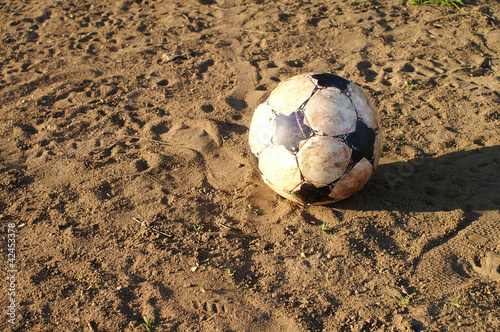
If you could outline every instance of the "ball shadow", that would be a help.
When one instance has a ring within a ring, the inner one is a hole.
[[[332,207],[351,210],[384,210],[406,212],[424,212],[447,211],[461,209],[466,212],[475,211],[496,210],[500,209],[500,146],[495,146],[451,153],[438,157],[431,157],[426,155],[404,162],[399,162],[379,165],[372,178],[362,190],[346,200],[333,204]]]

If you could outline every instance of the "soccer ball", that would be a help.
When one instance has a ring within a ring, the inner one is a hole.
[[[360,87],[344,78],[330,73],[312,73],[293,77],[280,83],[271,93],[266,101],[257,107],[254,113],[249,133],[249,141],[254,162],[265,183],[281,196],[301,204],[323,205],[332,203],[349,197],[363,187],[370,178],[378,164],[382,148],[382,133],[378,111]]]

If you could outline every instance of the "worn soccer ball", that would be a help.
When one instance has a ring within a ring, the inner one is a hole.
[[[293,77],[280,83],[271,93],[266,101],[257,107],[254,113],[249,133],[249,141],[254,162],[264,181],[276,192],[284,197],[301,204],[321,205],[328,204],[347,198],[363,187],[372,175],[378,163],[382,148],[382,133],[379,114],[373,104],[360,87],[344,78],[330,73],[312,73]]]

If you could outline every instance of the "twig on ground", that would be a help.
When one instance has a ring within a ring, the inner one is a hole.
[[[153,227],[149,226],[148,226],[138,219],[134,217],[132,219],[140,224],[145,227],[150,229],[155,232],[170,238],[174,237],[173,236],[173,235],[163,232]]]

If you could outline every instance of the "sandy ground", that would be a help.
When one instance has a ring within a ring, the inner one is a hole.
[[[461,11],[451,7],[405,5],[404,1],[265,0],[109,1],[9,1],[0,3],[1,32],[0,53],[0,203],[2,242],[0,302],[2,331],[145,331],[143,316],[155,318],[150,331],[499,331],[500,325],[500,59],[500,2],[492,0],[470,0]],[[281,198],[265,185],[251,163],[247,134],[254,109],[280,81],[297,74],[311,72],[333,72],[361,85],[380,110],[384,131],[384,147],[380,165],[370,182],[358,193],[344,201],[325,207],[302,207]],[[320,232],[323,223],[331,230]]]

